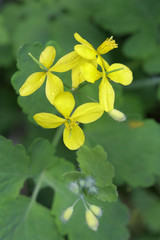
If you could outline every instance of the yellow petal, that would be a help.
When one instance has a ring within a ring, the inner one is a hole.
[[[77,54],[84,58],[88,60],[90,60],[94,59],[97,54],[97,52],[93,49],[89,48],[84,45],[78,44],[79,45],[75,45],[74,49]]]
[[[50,71],[59,72],[65,72],[69,70],[74,68],[78,63],[80,59],[80,57],[75,51],[71,51],[73,52],[67,54],[58,60],[56,64],[52,67],[51,66]]]
[[[55,128],[63,124],[66,120],[57,116],[53,114],[47,113],[38,113],[33,116],[34,119],[41,127],[46,128]]]
[[[53,63],[56,55],[56,51],[54,47],[52,46],[48,46],[48,48],[47,46],[41,54],[39,59],[40,63],[42,63],[45,67],[49,69],[50,67]]]
[[[101,67],[103,72],[104,71],[107,70],[109,68],[109,64],[108,63],[105,59],[100,56],[102,55],[98,55],[97,62]]]
[[[101,104],[97,103],[86,103],[82,105],[77,108],[73,114],[70,119],[71,119],[78,122],[83,123],[90,123],[95,121],[102,116],[102,115],[104,111],[104,110]]]
[[[101,56],[102,64],[105,70],[108,70],[109,66],[108,62],[103,58]]]
[[[113,89],[111,85],[108,80],[104,77],[103,78],[99,86],[99,99],[100,105],[101,103],[104,109],[104,111],[109,112],[114,108],[115,94]]]
[[[115,48],[118,48],[118,46],[115,42],[115,39],[114,41],[112,36],[111,38],[108,38],[98,47],[97,52],[100,54],[104,54]]]
[[[54,100],[57,95],[62,92],[63,92],[63,84],[60,78],[56,76],[49,72],[47,74],[46,88],[45,92],[46,90],[46,94],[47,98],[50,102],[50,103],[54,105]]]
[[[112,64],[107,70],[108,72],[111,71],[118,69],[120,69],[122,70],[119,70],[108,74],[107,77],[108,77],[113,81],[117,83],[123,84],[124,85],[128,85],[132,82],[133,78],[133,75],[131,70],[126,66],[122,64],[116,63]],[[120,68],[124,68],[122,69]]]
[[[72,69],[72,88],[77,88],[79,85],[80,84],[85,81],[85,80],[82,74],[80,65],[78,65]]]
[[[19,90],[20,95],[23,96],[27,96],[31,94],[37,90],[37,89],[41,87],[41,86],[45,80],[46,74],[45,72],[38,72],[31,74],[26,80],[25,82]]]
[[[84,45],[88,46],[88,48],[94,49],[92,45],[78,34],[79,33],[75,33],[74,36],[77,41]]]
[[[54,105],[59,112],[66,118],[69,118],[71,113],[73,110],[75,105],[75,101],[73,95],[69,92],[63,92],[59,94],[58,94],[55,99],[54,101]]]
[[[68,126],[65,127],[63,134],[63,139],[64,143],[68,149],[69,148],[71,150],[75,150],[79,148],[84,144],[85,138],[84,134],[81,128],[76,124],[74,124],[76,125],[71,128]]]
[[[81,65],[81,71],[83,76],[86,81],[93,83],[97,80],[102,77],[102,72],[98,71],[94,65],[90,63],[86,63],[88,62],[84,63],[85,64]]]

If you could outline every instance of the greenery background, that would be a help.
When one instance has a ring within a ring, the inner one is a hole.
[[[120,62],[130,67],[134,75],[134,82],[128,87],[113,85],[116,92],[116,108],[124,112],[127,117],[127,121],[123,123],[114,122],[106,114],[97,122],[84,127],[87,145],[93,147],[99,143],[108,154],[108,159],[115,169],[115,183],[118,187],[119,197],[123,203],[118,202],[115,208],[111,203],[103,204],[106,219],[99,232],[102,240],[109,239],[129,239],[129,234],[124,226],[128,224],[132,240],[155,240],[160,239],[160,194],[160,151],[159,147],[160,137],[160,45],[160,0],[154,0],[66,0],[21,0],[9,1],[0,1],[0,78],[1,82],[0,93],[0,133],[7,138],[11,139],[14,144],[22,143],[28,151],[32,142],[39,137],[47,138],[52,140],[55,131],[42,129],[33,123],[32,116],[35,112],[43,108],[52,111],[51,106],[40,97],[44,89],[39,90],[33,97],[25,98],[17,98],[18,89],[26,78],[37,67],[32,65],[32,60],[28,65],[25,61],[25,55],[29,48],[37,56],[47,41],[54,41],[57,51],[57,58],[72,50],[75,42],[73,35],[76,31],[97,48],[106,38],[113,35],[120,47],[107,54],[106,59],[109,63]],[[51,208],[51,200],[53,193],[51,188],[44,186],[39,195],[38,199],[42,204]],[[33,219],[40,218],[39,226],[43,226],[43,215],[48,220],[48,232],[52,232],[51,219],[47,218],[47,212],[38,205],[33,210]],[[56,153],[59,158],[63,157],[75,164],[76,153],[68,151],[61,142],[57,148]],[[61,234],[68,234],[68,238],[73,240],[77,237],[74,230],[74,219],[68,230],[57,220]],[[60,202],[61,196],[55,196],[55,204],[52,210],[55,215],[68,203]],[[19,215],[21,215],[29,199],[23,201],[19,200],[15,204],[15,208],[19,208]],[[26,177],[40,176],[41,169],[37,174],[33,173],[29,176],[20,168],[24,175],[17,187],[17,194]],[[85,236],[79,235],[79,239],[100,239],[98,235],[88,235],[87,230]],[[1,216],[14,212],[9,202]],[[84,220],[80,214],[81,210],[77,210],[76,215],[79,219],[76,226]],[[25,195],[29,195],[33,188],[33,183],[31,180],[26,194],[25,189]],[[84,91],[94,96],[95,90],[86,87]],[[62,76],[66,82],[70,82],[70,74]],[[46,230],[40,239],[44,236],[50,240]],[[21,72],[11,77],[17,70],[17,65]],[[0,226],[5,229],[8,219]],[[77,232],[82,234],[81,229],[77,227]],[[11,236],[6,236],[5,240],[12,239]],[[48,142],[46,148],[51,148]],[[41,44],[33,44],[37,41]],[[68,166],[68,170],[74,166]],[[4,175],[2,170],[0,176]],[[78,99],[80,104],[82,99]],[[107,223],[111,224],[107,228]],[[107,236],[105,231],[109,232]],[[0,193],[4,194],[4,190]],[[126,208],[128,206],[128,214]]]

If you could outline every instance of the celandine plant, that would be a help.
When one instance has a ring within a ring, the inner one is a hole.
[[[64,235],[68,235],[70,239],[75,239],[78,233],[83,240],[88,240],[94,231],[100,232],[95,239],[107,239],[108,230],[101,235],[102,230],[106,224],[110,230],[110,221],[105,219],[109,217],[108,213],[117,212],[111,204],[105,205],[106,201],[114,203],[117,199],[117,192],[116,187],[113,183],[114,171],[113,167],[107,159],[107,155],[101,146],[95,146],[93,149],[83,145],[85,141],[85,134],[82,129],[84,124],[92,123],[100,118],[105,112],[110,115],[113,119],[120,122],[126,119],[125,114],[114,108],[115,98],[115,93],[111,84],[112,81],[124,85],[128,85],[132,82],[133,78],[131,70],[126,66],[120,63],[110,64],[101,56],[118,47],[112,37],[107,39],[96,49],[88,42],[75,32],[74,37],[80,43],[74,46],[74,50],[62,57],[55,64],[56,51],[55,47],[51,44],[43,49],[39,55],[39,59],[35,58],[34,51],[40,46],[35,44],[28,52],[27,47],[23,47],[19,56],[18,64],[20,71],[13,76],[13,84],[21,96],[27,104],[29,95],[33,96],[32,103],[35,109],[32,113],[34,121],[42,127],[48,129],[59,128],[58,132],[59,136],[52,144],[43,139],[37,139],[31,147],[29,154],[31,158],[28,177],[35,179],[36,185],[29,203],[26,203],[27,207],[22,222],[31,221],[31,215],[38,216],[32,213],[32,209],[38,213],[39,207],[36,202],[38,194],[43,184],[51,187],[56,192],[53,200],[52,215],[56,216],[56,224],[52,228],[50,212],[44,215],[48,222],[50,227],[48,231],[51,235],[46,236],[42,229],[42,236],[58,240]],[[70,150],[77,150],[77,161],[79,165],[79,170],[75,169],[74,165],[58,157],[53,157],[54,148],[58,143],[62,134],[64,145]],[[38,100],[44,92],[39,90],[45,81],[45,95],[50,106],[51,112],[46,111],[42,112],[36,109],[37,104],[42,104]],[[99,102],[82,92],[84,86],[88,84],[90,88],[100,79],[99,88],[96,95],[99,95]],[[63,82],[59,75],[71,70],[71,86]],[[89,100],[77,107],[75,95],[79,93],[79,89],[81,89],[80,94]],[[87,225],[89,230],[74,232],[79,225],[73,226],[77,224],[75,219],[80,219],[81,223],[84,229]],[[27,62],[30,61],[37,64],[36,72],[30,70],[31,66]],[[25,77],[22,85],[20,87],[19,80]],[[37,91],[40,91],[36,103],[35,96]],[[58,231],[55,235],[55,230],[57,225]],[[121,208],[118,202],[117,209]],[[31,73],[32,74],[28,74],[28,68]],[[117,226],[119,229],[119,221]],[[38,221],[37,226],[40,226]],[[85,231],[88,231],[85,235]]]
[[[46,47],[39,57],[39,61],[29,53],[29,54],[44,72],[37,72],[30,75],[20,89],[19,92],[21,96],[28,96],[37,90],[43,83],[46,78],[46,97],[62,116],[61,117],[48,113],[39,113],[34,116],[35,121],[41,126],[45,128],[56,128],[65,123],[65,128],[63,134],[63,140],[65,145],[71,150],[75,150],[82,146],[84,143],[85,138],[82,130],[79,126],[79,123],[90,123],[95,121],[101,117],[104,111],[108,112],[110,116],[119,121],[125,120],[125,115],[114,108],[115,94],[110,82],[112,81],[126,85],[130,84],[133,78],[131,70],[123,64],[117,63],[110,65],[103,59],[101,55],[104,54],[117,47],[117,45],[112,38],[106,40],[99,46],[97,50],[77,33],[75,33],[75,39],[82,44],[75,45],[74,51],[60,58],[55,65],[51,66],[53,63],[55,58],[56,52],[55,48],[51,46]],[[71,91],[73,92],[85,81],[92,83],[101,78],[102,78],[99,88],[99,103],[87,103],[80,106],[75,110],[75,101],[72,93],[63,91],[64,88],[61,79],[51,72],[64,72],[69,70],[72,70],[72,84]],[[102,71],[96,70],[99,65]]]

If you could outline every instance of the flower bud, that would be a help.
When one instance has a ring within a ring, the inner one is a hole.
[[[93,186],[89,188],[89,193],[94,194],[98,193],[97,192],[97,187]]]
[[[79,187],[77,183],[78,182],[71,182],[69,186],[69,188],[73,193],[78,194],[79,192]]]
[[[94,187],[95,181],[90,177],[89,176],[86,180],[85,186],[87,187],[85,188],[91,188],[93,185]]]
[[[121,122],[126,120],[126,118],[125,114],[119,111],[119,110],[114,109],[111,111],[107,113],[115,120]]]
[[[102,211],[100,207],[95,205],[90,205],[90,209],[96,216],[101,217],[102,215]]]
[[[73,211],[73,206],[71,206],[67,208],[62,214],[61,219],[65,222],[66,222],[71,218]]]
[[[85,187],[85,180],[81,179],[80,178],[79,183],[81,187]]]
[[[99,223],[97,219],[94,215],[91,210],[87,209],[89,210],[86,210],[85,217],[86,215],[86,220],[88,227],[92,229],[93,231],[97,231]]]

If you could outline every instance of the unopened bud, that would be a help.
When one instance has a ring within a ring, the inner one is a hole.
[[[90,205],[90,207],[89,205],[90,209],[96,216],[101,217],[102,215],[102,211],[100,207],[95,205]]]
[[[79,181],[80,186],[83,187],[85,186],[85,180],[81,179]]]
[[[111,111],[107,113],[115,120],[121,122],[126,120],[126,118],[125,114],[119,111],[119,110],[114,109]]]
[[[86,212],[85,217],[86,215],[86,220],[88,227],[94,231],[97,231],[99,223],[97,219],[94,215],[91,210],[87,209],[89,210],[86,210]]]
[[[73,211],[73,206],[69,207],[62,213],[61,219],[65,222],[66,222],[71,218]]]
[[[94,194],[98,193],[97,192],[97,187],[93,186],[89,188],[89,193]]]
[[[69,186],[69,188],[73,193],[78,194],[79,192],[79,187],[77,183],[78,182],[71,182]]]
[[[92,188],[90,187],[94,186],[95,182],[91,177],[88,177],[86,180],[86,185],[85,183],[86,187],[87,188]]]

